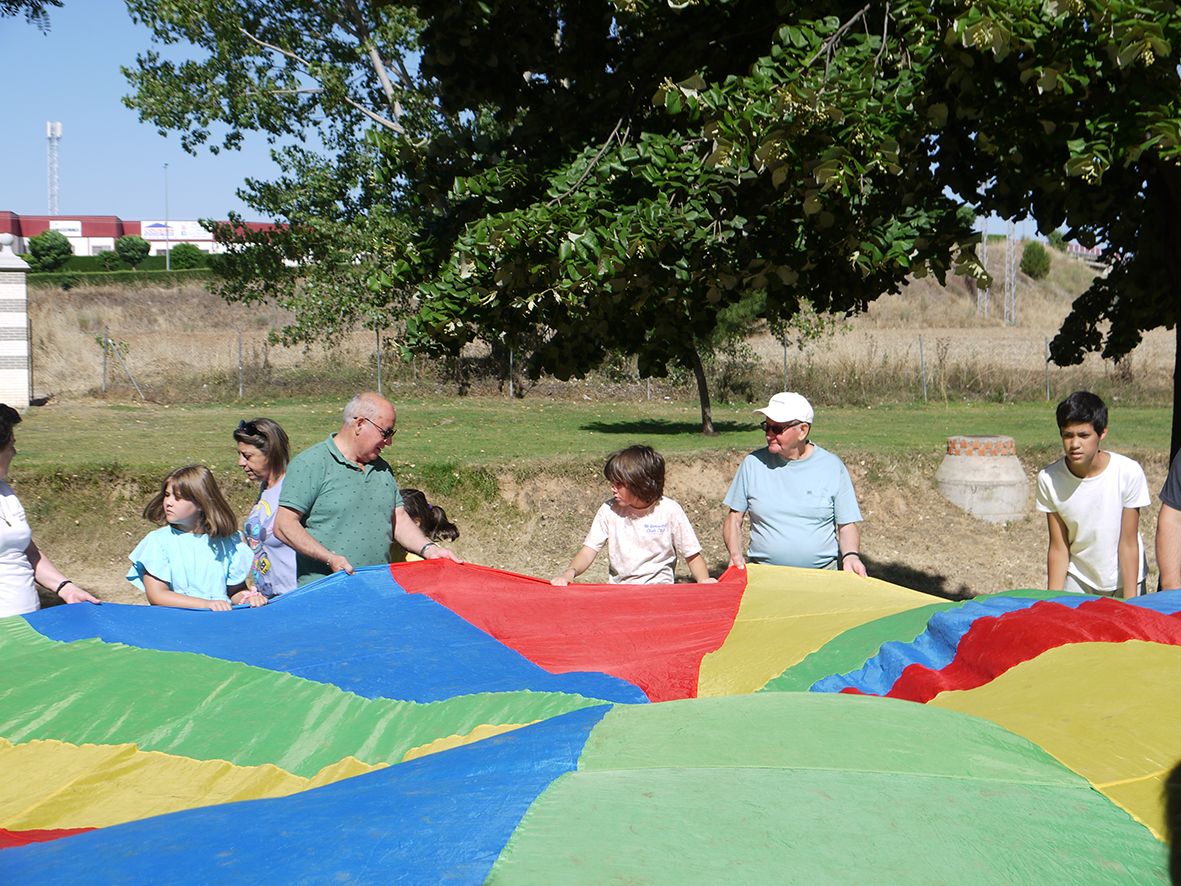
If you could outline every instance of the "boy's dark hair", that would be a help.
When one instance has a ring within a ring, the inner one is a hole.
[[[459,529],[453,522],[449,521],[443,508],[429,503],[421,490],[409,488],[401,490],[404,508],[407,514],[419,527],[427,538],[433,541],[442,540],[453,541],[459,537]]]
[[[14,435],[13,430],[16,424],[19,424],[22,420],[20,414],[13,408],[6,404],[0,403],[0,449],[6,448],[12,440]]]
[[[1178,764],[1167,777],[1164,785],[1165,819],[1167,834],[1170,844],[1169,870],[1171,882],[1181,886],[1181,764]]]
[[[665,475],[665,459],[651,447],[644,445],[634,445],[609,456],[604,467],[604,476],[610,481],[623,485],[642,501],[651,503],[659,499],[663,494]]]
[[[279,476],[284,473],[289,460],[289,439],[283,428],[274,420],[263,417],[247,421],[240,421],[232,436],[236,442],[247,444],[257,449],[267,458],[268,468]]]
[[[1108,419],[1107,407],[1102,399],[1091,392],[1079,390],[1072,393],[1058,404],[1056,411],[1057,424],[1060,430],[1070,424],[1091,424],[1097,434],[1102,434],[1107,427]]]

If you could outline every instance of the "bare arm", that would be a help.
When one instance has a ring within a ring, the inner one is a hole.
[[[710,577],[703,557],[699,551],[686,559],[686,563],[695,582],[700,583],[716,583],[717,579]]]
[[[842,558],[839,565],[842,570],[853,572],[862,577],[866,577],[866,568],[860,556],[860,532],[859,523],[846,523],[838,526],[838,546]]]
[[[552,579],[550,583],[556,586],[566,586],[576,577],[586,571],[593,562],[598,552],[594,549],[584,545],[573,559],[570,564],[562,574]]]
[[[1048,513],[1047,517],[1049,537],[1047,556],[1047,590],[1064,590],[1069,560],[1069,550],[1067,529],[1064,522],[1057,513]]]
[[[723,525],[723,535],[724,543],[730,556],[730,564],[739,569],[745,569],[745,560],[742,543],[742,525],[745,513],[731,509],[725,519]]]
[[[1162,590],[1172,590],[1181,589],[1181,511],[1162,503],[1158,518],[1155,545],[1156,558]]]
[[[202,609],[208,609],[214,611],[228,611],[233,607],[228,597],[221,600],[211,600],[178,593],[172,590],[169,584],[145,572],[143,580],[148,601],[153,605],[179,608]]]
[[[32,567],[35,581],[47,589],[58,589],[67,578],[45,554],[41,553],[35,542],[31,541],[24,552]],[[70,581],[56,593],[67,603],[75,603],[82,602],[99,603],[100,601],[87,591]]]
[[[283,542],[303,556],[326,564],[332,572],[344,571],[349,574],[354,574],[354,568],[345,557],[329,550],[312,536],[301,522],[302,513],[281,505],[277,511],[274,523],[275,534]]]
[[[394,539],[408,552],[415,553],[427,560],[436,559],[448,559],[457,563],[462,562],[452,551],[431,541],[408,515],[403,507],[399,505],[395,510],[392,518]]]
[[[1125,508],[1122,513],[1120,535],[1118,547],[1118,564],[1122,594],[1125,599],[1130,599],[1139,595],[1139,584],[1140,556],[1138,533],[1139,521],[1139,508]]]

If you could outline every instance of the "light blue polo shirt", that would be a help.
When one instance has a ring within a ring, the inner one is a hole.
[[[826,568],[838,558],[837,526],[862,521],[861,515],[849,474],[840,458],[814,444],[812,454],[805,459],[788,461],[764,448],[749,454],[741,464],[725,498],[725,503],[731,510],[749,513],[751,525],[750,544],[747,556],[751,562],[810,568]]]
[[[278,504],[301,513],[303,525],[313,537],[328,549],[343,556],[355,567],[389,563],[393,511],[403,502],[396,480],[388,463],[379,457],[371,463],[359,466],[345,458],[330,435],[326,440],[303,451],[293,459],[288,467]],[[323,562],[296,554],[297,583],[301,585],[331,572]]]

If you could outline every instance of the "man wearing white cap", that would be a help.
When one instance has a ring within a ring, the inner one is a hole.
[[[740,466],[724,501],[730,509],[722,529],[731,564],[742,569],[748,557],[752,562],[811,568],[843,569],[865,577],[866,571],[859,553],[861,515],[850,476],[841,459],[808,440],[814,412],[806,398],[795,392],[782,392],[773,396],[766,407],[754,411],[767,419],[762,424],[768,445],[748,455]],[[742,547],[742,522],[748,512],[751,519],[750,547],[745,556]]]

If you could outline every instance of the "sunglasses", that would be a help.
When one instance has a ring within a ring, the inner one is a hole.
[[[380,432],[384,439],[391,440],[396,433],[396,427],[383,428],[375,422],[368,418],[362,416],[361,419],[370,424]]]
[[[250,436],[260,436],[256,426],[255,422],[251,421],[240,420],[240,421],[236,430],[241,431]]]
[[[800,421],[795,421],[785,424],[778,424],[767,421],[763,421],[761,427],[765,433],[769,432],[775,435],[781,434],[788,429],[793,428],[804,423]]]

